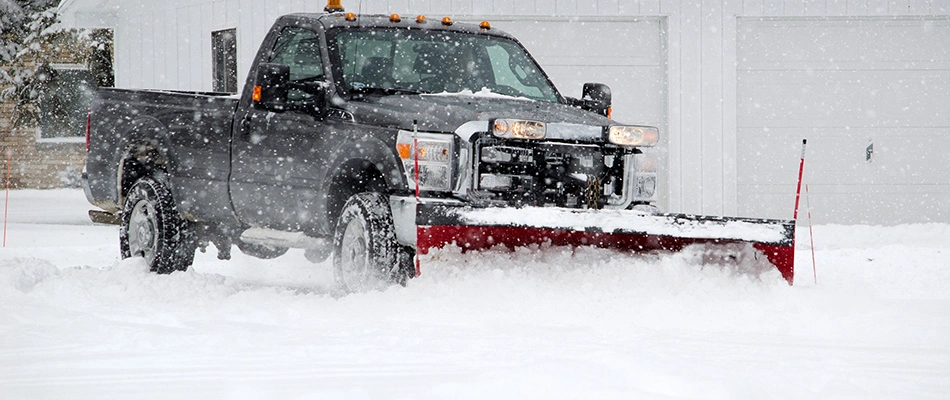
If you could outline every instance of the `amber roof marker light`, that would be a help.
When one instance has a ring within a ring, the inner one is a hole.
[[[423,15],[418,15],[415,20],[417,22],[415,23],[423,24],[427,22],[427,18]]]
[[[454,22],[453,21],[450,17],[444,17],[441,22],[443,26],[449,26],[453,25]]]
[[[390,15],[389,20],[393,23],[397,23],[401,22],[401,17],[397,14],[394,13]]]
[[[490,30],[491,28],[491,24],[487,21],[482,21],[479,25],[479,27],[483,30]]]
[[[341,12],[345,11],[341,3],[343,0],[328,0],[328,2],[324,10],[324,11],[328,13]]]

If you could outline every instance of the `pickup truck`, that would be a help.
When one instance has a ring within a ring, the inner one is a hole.
[[[460,204],[485,207],[556,207],[572,209],[651,209],[656,199],[656,164],[643,156],[642,147],[655,145],[659,132],[653,127],[620,124],[610,118],[611,94],[605,84],[585,83],[581,98],[563,97],[536,61],[515,38],[484,23],[475,25],[443,20],[330,12],[281,16],[271,28],[252,63],[241,94],[115,89],[99,89],[88,119],[84,189],[89,202],[102,210],[89,211],[93,220],[119,223],[121,257],[142,256],[158,274],[188,269],[197,250],[214,243],[220,259],[228,259],[233,244],[244,253],[261,258],[279,257],[290,248],[303,248],[309,261],[322,262],[331,256],[339,283],[347,290],[360,290],[367,285],[402,283],[415,275],[416,204]]]

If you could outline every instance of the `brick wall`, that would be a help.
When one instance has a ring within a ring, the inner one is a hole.
[[[13,102],[0,103],[0,155],[2,159],[3,171],[0,181],[5,186],[8,182],[11,188],[38,188],[43,189],[69,187],[79,187],[79,176],[85,162],[85,143],[37,141],[36,128],[30,127],[13,129],[12,122]],[[7,183],[7,150],[11,153],[10,178]]]

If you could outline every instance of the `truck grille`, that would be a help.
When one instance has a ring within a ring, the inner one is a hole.
[[[552,206],[575,208],[601,208],[607,206],[627,206],[630,202],[627,193],[631,177],[625,173],[629,163],[632,168],[634,150],[593,144],[550,142],[516,142],[503,141],[490,137],[481,137],[474,142],[474,157],[473,196],[476,200],[499,201],[515,205]]]

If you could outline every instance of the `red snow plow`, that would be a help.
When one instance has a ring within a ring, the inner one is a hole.
[[[679,252],[690,246],[699,245],[725,260],[745,262],[751,257],[756,264],[761,265],[765,262],[775,267],[790,286],[794,281],[795,233],[803,174],[806,140],[803,139],[793,220],[700,216],[684,214],[663,214],[633,210],[575,209],[555,207],[528,207],[514,208],[480,207],[444,202],[421,202],[416,205],[416,240],[417,254],[427,254],[430,249],[455,244],[464,251],[484,249],[499,245],[511,248],[535,244],[549,243],[558,246],[588,246],[638,252],[662,251]]]
[[[751,247],[753,257],[766,260],[776,268],[791,286],[794,276],[794,252],[795,220],[774,220],[743,218],[697,216],[681,214],[653,214],[631,210],[588,210],[541,207],[508,208],[477,207],[437,203],[419,203],[417,207],[417,254],[427,254],[430,249],[455,244],[464,251],[484,249],[499,245],[511,248],[535,244],[549,243],[558,246],[589,246],[639,252],[658,251],[678,252],[691,245]]]

